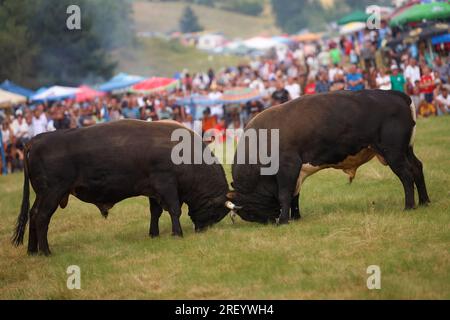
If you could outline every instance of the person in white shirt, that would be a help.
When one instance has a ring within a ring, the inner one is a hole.
[[[43,105],[38,105],[35,110],[34,115],[32,121],[33,132],[33,136],[35,136],[39,134],[47,131],[47,127],[48,123],[47,118],[43,110]]]
[[[441,115],[450,113],[450,96],[448,93],[448,89],[445,87],[441,87],[440,92],[440,94],[436,97],[435,101],[436,101],[438,115]]]
[[[20,109],[16,111],[16,119],[12,122],[11,126],[14,136],[19,140],[25,140],[29,139],[29,127],[25,119],[24,120],[22,109],[21,111]]]
[[[295,99],[299,97],[300,97],[301,92],[301,88],[299,84],[295,81],[295,78],[289,76],[287,85],[285,85],[285,89],[288,91],[291,98],[291,99]]]
[[[417,62],[414,58],[409,59],[409,63],[405,70],[404,75],[405,79],[412,84],[416,83],[414,82],[416,81],[420,81],[421,77],[419,65],[418,67]]]
[[[328,75],[329,81],[331,82],[335,81],[335,75],[337,75],[338,74],[343,76],[344,75],[344,71],[337,65],[333,65],[329,68]]]
[[[383,67],[378,74],[376,80],[377,87],[382,90],[391,90],[392,87],[390,77],[386,72],[386,71]]]

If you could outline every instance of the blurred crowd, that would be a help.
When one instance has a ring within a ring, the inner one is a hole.
[[[139,119],[149,121],[168,119],[175,120],[200,133],[204,132],[212,128],[223,131],[228,128],[243,128],[250,119],[266,108],[306,95],[339,90],[355,90],[370,89],[395,90],[407,93],[415,104],[418,116],[426,117],[447,115],[450,111],[449,85],[450,81],[450,61],[448,53],[431,53],[424,43],[414,43],[407,46],[399,45],[393,48],[382,46],[383,29],[375,31],[367,31],[361,40],[351,36],[328,42],[300,44],[282,52],[272,51],[265,56],[253,59],[247,63],[228,67],[216,72],[212,69],[202,72],[191,74],[186,70],[180,75],[180,86],[170,92],[160,92],[147,95],[127,93],[112,95],[80,103],[71,100],[19,106],[10,114],[0,114],[2,121],[1,130],[7,168],[11,172],[22,169],[24,143],[37,134],[48,131],[89,126],[94,124],[122,119]],[[259,96],[245,103],[208,105],[191,103],[186,104],[180,103],[183,97],[201,96],[214,100],[229,88],[251,88],[259,92]]]

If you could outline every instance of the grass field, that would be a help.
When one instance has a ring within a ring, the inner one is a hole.
[[[117,69],[123,72],[145,76],[158,76],[173,77],[176,72],[180,72],[186,69],[190,72],[197,72],[201,71],[205,72],[211,67],[217,72],[221,68],[225,66],[237,66],[240,62],[247,61],[246,58],[229,55],[210,55],[193,47],[184,46],[175,40],[168,41],[163,39],[155,38],[138,38],[136,46],[129,48],[124,48],[114,53],[114,58],[118,61],[118,65]]]
[[[224,33],[227,37],[234,38],[246,38],[258,35],[274,35],[282,33],[274,24],[274,20],[270,13],[257,17],[250,16],[200,5],[190,4],[198,18],[201,26],[208,31],[219,31]],[[133,5],[134,19],[136,27],[136,31],[141,32],[150,32],[148,31],[167,33],[179,30],[179,20],[187,3],[177,2],[163,2],[135,1]]]
[[[106,221],[93,205],[85,204],[71,197],[67,208],[56,212],[50,225],[49,240],[53,254],[50,258],[26,256],[26,246],[14,249],[9,241],[19,208],[22,194],[22,174],[0,176],[0,298],[25,299],[91,299],[124,298],[166,299],[175,298],[210,299],[214,298],[265,299],[317,299],[324,298],[389,299],[450,299],[450,117],[419,120],[415,147],[417,155],[423,160],[426,179],[432,202],[430,206],[409,212],[403,212],[403,191],[400,183],[390,170],[374,160],[360,169],[354,182],[350,186],[343,172],[331,170],[320,172],[305,183],[301,196],[302,219],[285,226],[266,226],[248,223],[238,219],[233,226],[228,217],[205,233],[195,234],[186,213],[182,217],[185,238],[181,239],[170,237],[170,217],[164,212],[161,221],[161,236],[155,240],[148,237],[149,212],[146,198],[142,197],[128,200],[116,205]],[[67,290],[66,285],[66,267],[77,264],[81,269],[81,290]],[[366,286],[366,268],[370,265],[379,265],[381,269],[381,290],[368,290]]]

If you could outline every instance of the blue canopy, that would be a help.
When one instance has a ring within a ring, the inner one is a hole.
[[[437,44],[450,42],[450,32],[449,34],[445,34],[433,37],[432,40],[432,44],[435,45]]]
[[[98,90],[108,92],[110,91],[123,89],[131,86],[145,79],[144,77],[134,75],[130,75],[125,73],[119,73],[108,81],[98,86]]]
[[[176,101],[178,104],[185,105],[189,105],[194,104],[192,105],[210,106],[222,103],[220,99],[212,99],[207,96],[201,95],[192,95],[190,96],[183,97],[181,98],[177,98]]]
[[[26,88],[20,86],[16,84],[9,80],[5,80],[4,82],[0,84],[0,88],[6,91],[7,91],[24,96],[28,98],[29,98],[36,93]]]

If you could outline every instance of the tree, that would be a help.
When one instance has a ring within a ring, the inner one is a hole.
[[[0,81],[6,78],[31,87],[56,84],[67,85],[77,85],[83,82],[95,82],[111,76],[115,68],[115,64],[111,57],[110,53],[113,49],[133,43],[134,34],[130,17],[131,9],[129,0],[98,0],[94,1],[88,0],[0,0]],[[81,29],[69,30],[66,22],[69,16],[66,9],[71,5],[79,6],[81,14]]]
[[[1,0],[0,6],[0,80],[9,79],[15,82],[21,83],[28,85],[27,81],[32,73],[34,59],[38,52],[37,46],[31,41],[31,37],[26,24],[27,12],[26,7],[26,3],[14,0]]]
[[[179,22],[179,26],[182,33],[187,33],[202,31],[203,27],[199,24],[198,19],[195,13],[191,8],[190,6],[186,6],[183,12]]]

